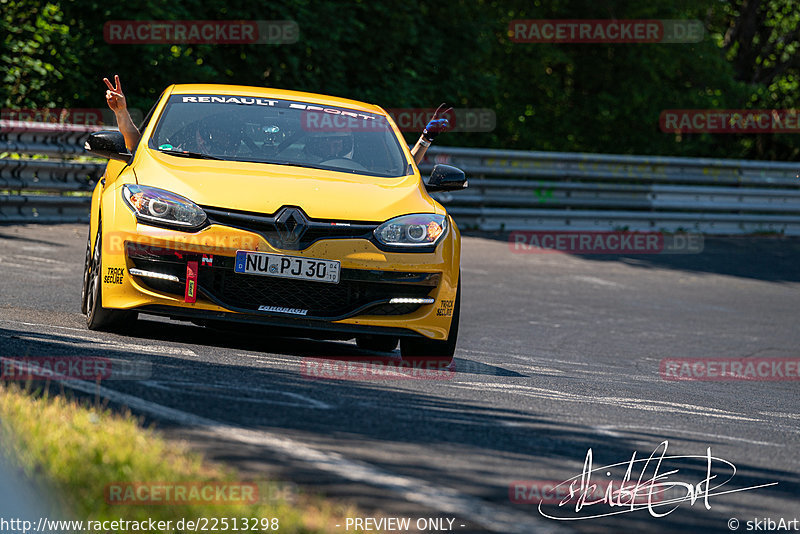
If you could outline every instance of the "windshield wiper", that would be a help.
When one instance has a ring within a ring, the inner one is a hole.
[[[202,153],[188,151],[166,150],[159,150],[160,152],[165,153],[176,156],[214,160],[224,160],[218,157]]]
[[[230,160],[233,161],[249,163],[254,163],[276,165],[291,166],[300,167],[304,167],[304,165],[294,162],[281,161],[261,160],[245,159],[238,158]]]

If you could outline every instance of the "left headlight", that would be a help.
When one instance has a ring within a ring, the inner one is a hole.
[[[438,214],[413,214],[396,217],[383,223],[374,230],[374,236],[383,245],[394,247],[428,247],[435,246],[444,235],[447,228],[446,217]]]
[[[134,212],[140,222],[150,224],[183,227],[187,229],[191,229],[199,227],[205,223],[207,216],[201,208],[191,201],[177,194],[161,189],[133,184],[127,184],[122,187],[122,195],[126,203]]]

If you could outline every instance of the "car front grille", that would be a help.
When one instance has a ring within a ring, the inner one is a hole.
[[[419,309],[419,304],[388,304],[391,298],[426,298],[439,285],[440,277],[439,273],[422,273],[345,269],[341,270],[338,284],[238,273],[234,272],[234,257],[214,256],[212,266],[199,264],[198,287],[201,294],[219,305],[235,311],[258,313],[261,306],[307,310],[306,317],[332,320],[357,315],[406,315]],[[187,261],[201,259],[184,253],[172,255],[162,249],[156,254],[149,254],[141,246],[128,247],[128,254],[137,269],[177,275],[180,283],[141,277],[136,280],[153,289],[179,296],[183,296]]]
[[[378,223],[363,222],[327,221],[311,219],[299,208],[291,206],[284,206],[275,213],[270,215],[202,206],[212,224],[217,224],[249,231],[260,235],[276,248],[284,250],[304,250],[317,241],[323,239],[360,238],[369,240]]]
[[[201,270],[198,282],[200,288],[209,292],[227,306],[256,310],[263,305],[308,310],[308,316],[329,317],[346,316],[371,305],[383,303],[394,297],[426,297],[434,288],[428,285],[402,284],[364,281],[356,279],[346,279],[345,275],[356,274],[351,272],[342,272],[342,278],[338,284],[334,284],[236,273],[232,270],[216,268]],[[402,313],[404,306],[397,306],[397,311]]]

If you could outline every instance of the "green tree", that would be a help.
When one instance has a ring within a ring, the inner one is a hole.
[[[54,3],[0,1],[2,12],[2,38],[0,42],[0,76],[3,82],[0,91],[0,106],[7,108],[30,108],[53,107],[70,99],[71,94],[63,95],[64,88],[78,82],[71,77],[79,62],[77,41],[65,21],[60,6]]]
[[[316,92],[368,101],[387,108],[434,107],[444,100],[457,107],[487,108],[496,112],[497,128],[491,133],[449,133],[438,138],[437,144],[542,150],[787,159],[795,156],[800,142],[790,135],[675,135],[658,129],[661,110],[685,108],[797,107],[799,16],[790,0],[609,0],[451,0],[442,2],[371,0],[279,0],[255,4],[241,0],[186,0],[177,4],[148,0],[110,3],[93,0],[58,0],[44,5],[33,0],[3,1],[2,76],[5,107],[105,107],[103,77],[118,73],[123,79],[130,106],[147,111],[168,84],[193,82],[256,85]],[[112,45],[105,42],[102,29],[109,20],[295,20],[300,28],[299,42],[283,45]],[[694,19],[702,21],[707,33],[702,42],[683,44],[530,44],[511,42],[508,25],[514,19],[571,19]]]

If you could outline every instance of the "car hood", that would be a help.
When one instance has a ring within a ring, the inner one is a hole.
[[[133,166],[137,183],[167,190],[181,195],[202,206],[271,214],[283,206],[299,206],[312,218],[379,222],[402,214],[442,212],[436,202],[426,193],[417,174],[396,178],[384,178],[290,166],[255,163],[208,160],[172,156],[147,149],[137,153]]]

